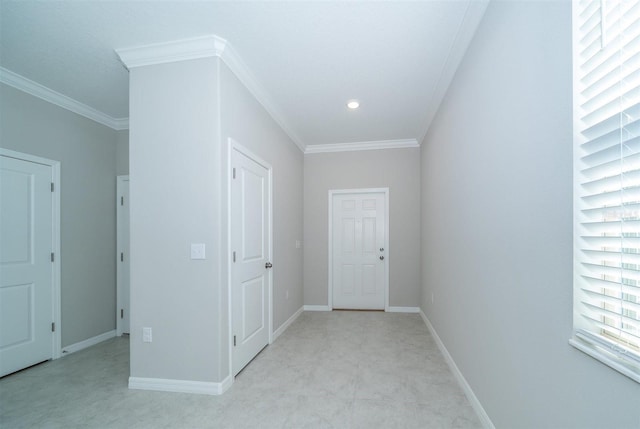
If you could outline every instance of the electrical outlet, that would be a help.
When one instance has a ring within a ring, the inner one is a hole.
[[[143,327],[143,342],[146,342],[151,343],[152,341],[152,328],[148,327]]]
[[[295,244],[296,249],[300,249],[302,246],[302,242],[301,240],[297,240],[296,239]]]
[[[285,299],[288,300],[289,298],[289,292],[290,291],[286,290],[285,295]]]
[[[205,244],[203,243],[192,243],[191,246],[191,259],[194,260],[200,260],[205,259]]]

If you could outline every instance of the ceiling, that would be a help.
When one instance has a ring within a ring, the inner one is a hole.
[[[302,149],[334,144],[373,142],[421,141],[482,16],[488,0],[396,1],[293,1],[227,2],[205,1],[63,1],[53,2],[0,0],[0,63],[5,75],[14,73],[85,105],[114,120],[125,120],[128,116],[128,73],[115,52],[119,49],[214,34],[227,40],[269,99],[268,109]],[[357,98],[362,105],[356,110],[347,110],[346,101]]]

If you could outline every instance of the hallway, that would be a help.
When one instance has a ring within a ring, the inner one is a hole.
[[[4,428],[62,428],[77,427],[100,428],[325,428],[478,428],[480,423],[419,315],[394,313],[333,311],[329,312],[305,312],[271,345],[266,349],[238,375],[231,389],[221,396],[214,396],[129,390],[127,386],[129,371],[129,340],[125,337],[115,338],[58,360],[48,362],[0,380],[0,425]]]

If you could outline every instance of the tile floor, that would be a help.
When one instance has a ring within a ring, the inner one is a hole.
[[[481,424],[443,359],[433,339],[418,315],[375,312],[336,312],[326,313],[305,312],[273,344],[268,347],[238,375],[233,386],[222,396],[213,396],[129,390],[127,386],[129,371],[129,346],[127,338],[115,338],[79,352],[0,379],[0,427],[7,428],[343,428],[480,428]]]

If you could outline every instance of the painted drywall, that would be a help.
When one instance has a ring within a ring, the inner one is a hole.
[[[422,308],[496,428],[640,428],[640,385],[568,345],[572,329],[572,104],[571,2],[512,2],[492,1],[422,146]]]
[[[390,239],[389,268],[390,272],[389,299],[390,306],[419,307],[420,301],[420,148],[409,148],[348,152],[309,154],[305,155],[304,168],[304,301],[305,305],[328,305],[328,191],[338,189],[370,188],[389,187],[389,233]]]
[[[224,159],[228,156],[228,138],[232,138],[272,166],[273,209],[273,256],[273,329],[276,330],[303,306],[303,248],[296,248],[296,241],[303,241],[303,172],[304,164],[302,152],[284,132],[224,63],[220,61],[221,73],[221,134]],[[225,164],[224,178],[228,177]]]
[[[132,377],[216,382],[220,381],[219,367],[220,353],[218,341],[220,335],[221,235],[220,146],[218,142],[218,72],[215,58],[200,59],[134,68],[130,70],[130,131],[129,135],[130,175],[131,328],[130,345]],[[204,243],[206,247],[206,260],[190,260],[190,243]],[[152,342],[142,342],[142,327],[152,327]]]
[[[55,160],[61,163],[61,292],[62,348],[115,329],[115,270],[116,222],[115,218],[116,132],[104,126],[4,84],[0,84],[0,147]]]
[[[117,131],[116,136],[116,175],[129,175],[129,129]]]

